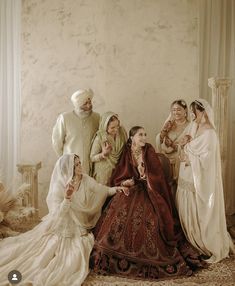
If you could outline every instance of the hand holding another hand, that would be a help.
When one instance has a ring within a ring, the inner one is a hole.
[[[119,186],[117,187],[116,188],[117,193],[118,192],[123,192],[127,197],[129,195],[129,191],[128,187]]]
[[[192,140],[192,137],[190,135],[186,135],[179,141],[179,145],[182,147],[186,145],[186,144]]]
[[[122,182],[121,185],[121,186],[126,187],[130,187],[134,186],[134,179],[132,178],[130,179],[128,179]]]

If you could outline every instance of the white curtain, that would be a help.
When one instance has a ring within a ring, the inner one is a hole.
[[[21,0],[0,0],[0,179],[8,189],[11,189],[17,176],[17,170],[16,165],[19,161],[19,152],[20,148],[19,144],[20,122],[20,89],[21,91],[20,82],[20,55],[21,51],[20,47],[21,29]]]
[[[232,80],[232,85],[228,91],[229,110],[228,111],[229,122],[228,153],[228,170],[226,186],[224,189],[225,197],[226,213],[230,215],[235,213],[235,177],[234,173],[235,167],[235,91],[235,0],[200,0],[199,13],[199,41],[200,45],[199,68],[199,74],[200,96],[211,101],[211,90],[208,86],[208,78],[214,77],[229,78]]]

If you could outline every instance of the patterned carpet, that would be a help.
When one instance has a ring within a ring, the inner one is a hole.
[[[103,276],[92,273],[89,275],[83,284],[83,286],[107,286],[111,285],[116,286],[162,286],[182,286],[180,285],[189,286],[194,286],[198,285],[205,286],[235,286],[235,258],[234,256],[215,264],[211,264],[207,269],[201,270],[196,273],[190,277],[180,278],[172,280],[156,281],[153,282],[149,281],[136,280],[123,278],[112,276]]]

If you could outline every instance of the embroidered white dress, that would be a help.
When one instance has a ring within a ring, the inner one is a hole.
[[[179,149],[175,150],[171,147],[166,146],[164,137],[163,142],[161,142],[160,133],[156,135],[156,151],[163,154],[167,156],[170,161],[170,162],[172,169],[174,179],[178,180],[180,162],[179,161]],[[183,125],[178,127],[177,130],[170,130],[167,134],[167,135],[172,142],[177,145],[179,142],[184,136],[188,126],[189,122],[187,120]]]
[[[26,283],[31,283],[35,286],[69,286],[80,286],[85,279],[89,271],[89,258],[94,242],[93,234],[89,231],[96,223],[100,215],[102,206],[108,195],[114,194],[117,190],[99,184],[92,178],[84,173],[79,189],[72,196],[71,201],[64,199],[64,194],[65,186],[72,174],[74,154],[62,156],[57,162],[52,177],[47,202],[49,210],[49,214],[43,218],[41,223],[32,230],[18,236],[4,239],[0,242],[0,285],[9,285],[7,277],[9,272],[16,269],[22,273],[22,281],[20,285],[30,285]],[[62,160],[70,162],[66,167],[67,162],[61,164]]]
[[[176,202],[182,227],[187,238],[201,253],[210,257],[206,262],[217,262],[229,255],[230,249],[233,249],[233,244],[229,234],[227,231],[224,206],[223,187],[221,173],[221,164],[218,138],[214,129],[207,129],[199,136],[195,135],[195,124],[193,122],[190,134],[194,139],[184,146],[184,151],[189,162],[181,162],[178,183],[178,187],[176,195]]]

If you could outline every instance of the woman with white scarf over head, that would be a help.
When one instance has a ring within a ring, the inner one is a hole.
[[[89,272],[89,259],[90,253],[94,244],[94,238],[91,230],[95,225],[100,216],[103,204],[109,195],[113,195],[118,191],[123,191],[128,196],[128,191],[124,188],[117,187],[109,188],[98,183],[92,178],[82,172],[81,162],[79,157],[74,154],[66,154],[58,159],[52,174],[49,191],[47,198],[47,202],[49,214],[42,219],[42,222],[33,229],[19,236],[7,238],[0,241],[0,285],[8,285],[8,273],[14,269],[19,271],[22,275],[22,285],[27,285],[30,283],[35,286],[78,286],[82,284]]]
[[[211,107],[207,101],[201,98],[191,103],[191,108],[193,119],[187,134],[180,142],[182,148],[180,168],[176,198],[176,202],[182,227],[188,240],[204,255],[207,262],[212,263],[217,262],[228,256],[230,251],[234,251],[233,243],[229,234],[227,231],[225,214],[224,203],[219,142],[215,129],[213,111]]]

